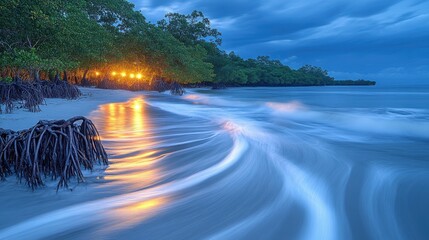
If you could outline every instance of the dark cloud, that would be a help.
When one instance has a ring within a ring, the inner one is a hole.
[[[223,33],[224,44],[223,48],[228,51],[233,50],[244,57],[255,57],[259,55],[269,55],[280,60],[293,67],[298,67],[303,64],[312,64],[324,67],[339,78],[350,77],[357,77],[380,78],[374,80],[381,80],[398,79],[408,77],[421,81],[429,81],[429,2],[425,0],[362,0],[358,1],[338,0],[305,0],[301,1],[269,0],[260,1],[236,0],[220,0],[214,1],[198,0],[132,0],[136,5],[150,21],[155,22],[163,17],[165,13],[170,12],[188,13],[195,9],[201,10],[212,20],[212,24]]]

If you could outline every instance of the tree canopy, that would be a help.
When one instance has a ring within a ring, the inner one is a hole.
[[[111,79],[130,81],[138,77],[149,81],[160,79],[186,84],[203,83],[208,84],[212,83],[227,85],[265,85],[269,86],[286,85],[332,85],[333,78],[329,77],[326,71],[318,67],[306,65],[296,70],[284,65],[279,60],[273,60],[266,56],[262,56],[255,59],[244,59],[233,52],[227,53],[221,49],[221,33],[211,26],[210,20],[200,11],[194,11],[189,14],[169,13],[156,24],[148,23],[140,11],[134,11],[134,5],[125,0],[42,0],[38,1],[28,0],[2,0],[0,4],[0,79],[18,78],[35,79],[51,79],[55,76],[63,75],[63,79],[78,83],[88,78]]]

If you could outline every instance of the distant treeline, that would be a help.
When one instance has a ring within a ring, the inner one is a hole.
[[[336,81],[328,75],[327,71],[319,67],[306,65],[296,70],[266,56],[262,56],[255,59],[243,59],[233,52],[227,53],[220,48],[222,41],[220,32],[211,27],[209,19],[204,16],[202,12],[195,11],[188,15],[173,13],[167,14],[164,19],[154,24],[147,22],[141,12],[134,10],[134,5],[125,0],[39,0],[1,0],[0,7],[0,79],[7,81],[14,79],[61,79],[78,84],[89,79],[99,82],[109,80],[122,86],[135,84],[142,81],[152,83],[155,79],[186,84],[205,84],[219,86],[296,86],[323,85],[374,85],[369,81]]]
[[[359,79],[361,80],[336,80],[330,83],[329,85],[362,85],[376,85],[376,82],[374,81],[365,80]]]

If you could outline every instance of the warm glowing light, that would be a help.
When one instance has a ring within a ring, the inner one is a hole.
[[[123,161],[118,161],[108,170],[111,174],[106,175],[105,180],[115,182],[111,184],[124,184],[128,187],[132,188],[136,187],[148,186],[157,182],[163,177],[162,170],[158,163],[160,159],[160,152],[153,147],[159,143],[154,140],[151,131],[152,127],[149,113],[147,112],[146,105],[143,98],[139,97],[132,100],[126,103],[110,103],[101,107],[102,121],[98,127],[103,130],[106,134],[102,135],[103,140],[115,139],[119,141],[124,141],[123,143],[111,150],[111,153],[120,156],[125,156]],[[145,151],[137,150],[139,149],[145,149]]]
[[[130,78],[135,78],[135,74],[130,74]]]
[[[165,198],[159,197],[161,198],[157,198],[149,200],[135,204],[130,206],[131,209],[136,210],[141,210],[152,209],[161,205],[165,204],[166,200]]]
[[[136,75],[137,79],[141,79],[142,78],[142,74],[138,74]]]
[[[142,103],[143,105],[142,101],[133,101],[133,102],[132,106],[135,111],[139,111],[136,113],[139,113],[139,115],[142,108]]]
[[[113,215],[118,222],[114,226],[115,230],[122,229],[128,229],[141,223],[145,220],[155,216],[163,210],[167,204],[171,201],[169,197],[159,197],[140,202],[137,200],[131,200],[132,202],[123,207],[118,208],[111,211]],[[104,233],[108,234],[112,228],[105,228]]]
[[[121,75],[122,77],[126,77],[126,72],[122,72]]]
[[[99,72],[95,72],[96,76],[99,76],[101,74]]]
[[[117,74],[114,70],[111,74],[114,76],[118,75]]]

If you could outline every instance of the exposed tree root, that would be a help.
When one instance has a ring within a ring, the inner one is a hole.
[[[44,180],[49,177],[54,180],[59,179],[57,190],[62,187],[67,187],[72,178],[77,180],[77,182],[84,182],[84,177],[82,172],[82,168],[92,170],[95,163],[96,164],[108,165],[107,155],[101,143],[97,129],[89,119],[82,117],[75,117],[68,120],[50,121],[41,121],[33,127],[29,129],[16,132],[9,130],[0,129],[0,179],[15,173],[19,181],[25,180],[26,184],[33,189],[44,185]]]
[[[219,83],[215,83],[212,85],[212,89],[215,90],[221,89],[225,89],[227,88],[225,84]]]
[[[68,82],[60,80],[56,80],[54,81],[39,81],[37,82],[37,86],[39,86],[45,98],[59,98],[72,99],[76,99],[82,95],[79,89],[74,85],[68,83]]]
[[[170,90],[170,85],[165,82],[165,81],[161,79],[157,79],[153,81],[152,86],[152,90],[160,92],[164,92],[168,90]]]
[[[136,82],[131,84],[127,82],[123,81],[122,82],[111,80],[105,79],[100,81],[93,84],[98,88],[107,89],[121,89],[135,91],[153,91],[164,92],[170,90],[172,95],[183,95],[185,92],[184,88],[178,82],[174,82],[170,84],[165,81],[161,79],[155,79],[150,85],[146,82]]]
[[[177,82],[173,82],[170,87],[170,91],[172,95],[177,95],[182,96],[185,92],[185,91],[182,86],[178,83]]]
[[[32,112],[40,111],[39,105],[43,103],[45,98],[56,98],[75,99],[82,95],[81,94],[80,90],[75,86],[63,81],[57,80],[55,81],[37,81],[33,82],[21,81],[16,81],[12,83],[0,83],[0,113],[2,113],[1,105],[5,105],[5,113],[11,113],[14,108],[21,107],[25,108]]]
[[[0,104],[5,106],[5,113],[11,113],[17,103],[21,106],[27,109],[32,112],[40,111],[39,105],[43,103],[44,99],[41,91],[32,84],[27,82],[15,82],[11,83],[0,83]],[[0,113],[2,112],[1,105],[0,107]]]

